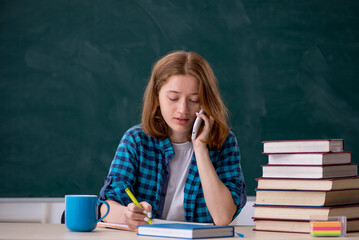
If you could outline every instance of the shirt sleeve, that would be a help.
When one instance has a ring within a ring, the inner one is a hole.
[[[240,162],[240,154],[238,145],[237,140],[234,134],[230,131],[228,135],[227,139],[222,147],[218,160],[215,164],[216,171],[220,179],[224,183],[231,193],[234,201],[237,206],[237,210],[233,218],[237,217],[240,212],[246,203],[247,199],[246,192],[246,188],[243,174]]]
[[[132,187],[136,181],[136,170],[138,166],[136,150],[136,145],[132,131],[127,131],[123,137],[117,149],[104,185],[100,193],[100,197],[103,199],[109,199],[114,200],[123,205],[126,206],[131,202],[130,199],[125,192],[125,188],[130,188],[131,191],[133,191]]]

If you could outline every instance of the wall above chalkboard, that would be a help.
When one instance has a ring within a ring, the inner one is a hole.
[[[359,1],[260,1],[256,0],[236,1],[147,1],[143,0],[125,1],[13,1],[1,0],[0,5],[0,133],[1,140],[0,183],[0,197],[61,197],[67,194],[98,194],[107,173],[118,143],[126,129],[140,122],[142,95],[151,71],[152,64],[159,58],[170,51],[180,49],[198,52],[210,62],[218,79],[221,92],[230,112],[232,130],[237,136],[241,150],[242,164],[249,195],[255,195],[256,183],[254,179],[262,175],[260,166],[267,163],[262,153],[262,140],[341,138],[345,139],[345,149],[353,152],[353,163],[359,163],[359,153],[359,38]]]

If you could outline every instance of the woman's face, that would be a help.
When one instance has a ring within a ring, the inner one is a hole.
[[[199,89],[199,81],[191,75],[174,75],[169,78],[159,91],[159,101],[161,113],[165,121],[172,131],[172,135],[170,136],[170,140],[175,143],[182,143],[187,141],[187,135],[191,132],[194,121],[196,117],[195,113],[201,109],[198,93]]]

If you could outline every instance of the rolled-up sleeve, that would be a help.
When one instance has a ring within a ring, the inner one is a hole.
[[[232,132],[229,132],[227,139],[222,148],[219,154],[219,157],[215,163],[216,167],[216,171],[219,177],[229,190],[231,193],[234,201],[237,206],[237,210],[233,218],[237,217],[246,203],[247,199],[246,192],[246,188],[243,174],[241,166],[241,162],[239,149],[236,137]]]
[[[123,205],[128,205],[130,202],[130,200],[126,194],[124,189],[129,188],[133,191],[132,187],[136,181],[136,172],[137,164],[136,157],[135,144],[130,134],[126,133],[122,139],[118,147],[111,165],[109,172],[104,185],[100,193],[100,197],[103,199],[109,199],[114,200]]]

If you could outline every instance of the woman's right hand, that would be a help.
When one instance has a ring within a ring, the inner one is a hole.
[[[107,199],[106,202],[110,205],[110,209],[109,213],[103,221],[106,222],[116,223],[121,224],[125,224],[129,226],[129,228],[134,230],[137,229],[137,225],[141,225],[148,224],[148,217],[152,218],[151,217],[152,207],[149,203],[145,202],[140,202],[142,208],[138,207],[133,203],[131,203],[126,206],[120,204],[115,201]],[[105,214],[107,210],[105,205],[102,205],[100,211],[101,209],[101,215]],[[147,215],[143,212],[146,211]]]
[[[137,226],[140,225],[148,224],[149,218],[153,217],[152,216],[152,207],[149,203],[145,202],[141,202],[140,204],[143,208],[139,207],[133,203],[128,204],[124,213],[126,224],[132,229],[137,229]]]

